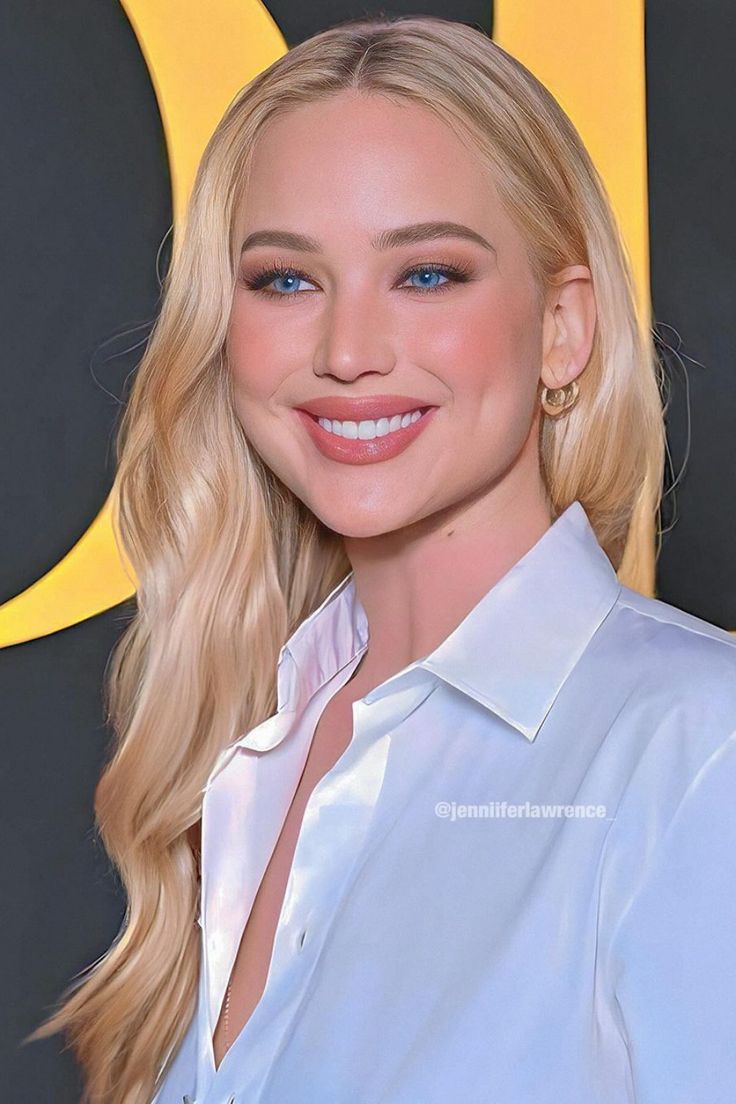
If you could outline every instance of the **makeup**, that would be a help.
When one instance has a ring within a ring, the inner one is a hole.
[[[294,411],[316,446],[324,456],[342,463],[365,464],[393,458],[405,450],[429,425],[438,407],[423,404],[418,400],[389,396],[375,396],[356,401],[341,399],[316,401]],[[340,417],[326,417],[327,411]]]

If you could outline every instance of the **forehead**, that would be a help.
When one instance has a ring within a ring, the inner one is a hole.
[[[434,218],[464,221],[480,231],[513,232],[499,202],[493,176],[477,152],[463,141],[442,118],[420,104],[353,92],[342,92],[323,101],[300,105],[271,120],[257,138],[241,219],[244,228],[252,229],[267,226],[295,229],[327,222],[348,225],[356,232]]]

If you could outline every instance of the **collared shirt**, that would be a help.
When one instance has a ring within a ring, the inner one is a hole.
[[[203,806],[201,963],[198,1006],[154,1104],[352,1104],[735,1104],[736,1088],[736,638],[708,622],[621,585],[580,503],[573,502],[432,653],[415,661],[354,703],[352,742],[311,793],[295,849],[263,996],[216,1071],[211,1040],[246,920],[297,786],[320,714],[357,666],[368,645],[368,624],[350,573],[297,629],[279,653],[277,712],[223,751],[207,782]]]

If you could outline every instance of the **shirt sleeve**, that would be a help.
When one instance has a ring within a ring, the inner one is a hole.
[[[736,1100],[736,732],[713,752],[693,779],[651,857],[639,887],[614,936],[612,943],[616,999],[628,1046],[637,1104],[734,1104]]]

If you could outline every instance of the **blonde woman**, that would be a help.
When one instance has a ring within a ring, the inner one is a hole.
[[[715,1104],[736,1099],[735,642],[724,630],[638,592],[637,540],[657,519],[665,448],[659,370],[649,334],[637,317],[629,264],[602,184],[571,122],[536,78],[478,30],[438,18],[381,19],[338,25],[297,46],[240,91],[206,148],[165,285],[163,304],[120,429],[119,538],[139,577],[137,614],[117,649],[108,687],[118,742],[97,790],[99,832],[126,885],[129,905],[121,933],[41,1031],[65,1030],[81,1063],[91,1104],[599,1104]]]

